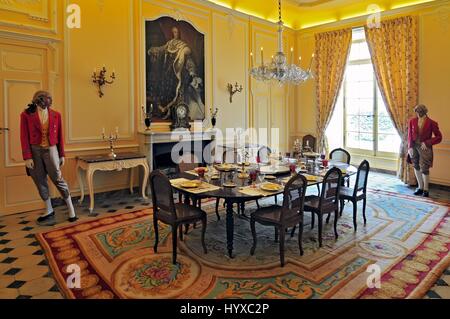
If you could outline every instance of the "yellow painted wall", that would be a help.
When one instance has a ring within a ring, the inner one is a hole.
[[[450,110],[449,106],[450,96],[450,61],[447,56],[450,49],[450,25],[448,18],[450,10],[450,5],[447,0],[399,10],[390,14],[389,17],[410,14],[419,16],[420,26],[420,33],[419,37],[420,53],[419,75],[420,85],[419,97],[420,103],[428,105],[430,117],[438,121],[444,137],[443,143],[435,147],[435,165],[431,172],[431,181],[439,184],[450,185],[450,171],[447,165],[450,159]],[[297,91],[297,103],[298,113],[294,137],[300,137],[309,133],[315,134],[316,126],[315,87],[313,81],[299,87]],[[297,34],[297,46],[302,56],[310,56],[314,50],[314,34],[320,32],[347,27],[356,27],[361,26],[365,23],[365,19],[357,19],[344,23],[333,24],[300,31]],[[387,161],[378,161],[373,159],[380,168],[387,168],[392,165]],[[354,159],[360,161],[360,157]]]
[[[139,151],[139,132],[145,128],[141,108],[145,100],[145,54],[144,31],[145,20],[166,16],[188,21],[205,35],[205,76],[207,117],[203,125],[209,126],[210,107],[219,108],[218,128],[259,126],[280,128],[281,150],[287,150],[290,127],[295,125],[286,125],[294,107],[295,90],[272,85],[251,83],[247,72],[251,66],[250,51],[259,57],[259,48],[264,45],[267,61],[276,49],[276,28],[274,24],[203,1],[191,0],[111,0],[103,1],[81,0],[47,0],[39,3],[43,6],[32,10],[48,12],[47,19],[36,21],[18,7],[14,10],[1,10],[0,38],[3,43],[25,43],[32,47],[44,47],[48,60],[42,73],[43,80],[41,88],[52,91],[54,98],[54,108],[62,113],[64,122],[67,160],[63,172],[74,196],[79,195],[79,187],[75,170],[76,156],[104,153],[108,151],[108,144],[101,139],[102,127],[108,133],[118,127],[121,138],[116,147],[121,151]],[[129,173],[125,171],[112,173],[97,172],[94,180],[96,192],[127,188]],[[115,70],[116,78],[114,84],[104,87],[104,97],[100,99],[91,78],[94,68],[99,70],[104,64],[109,72]],[[81,9],[81,29],[69,29],[66,25],[66,9],[68,4],[78,4]],[[32,185],[27,184],[32,198],[21,200],[22,207],[34,208],[42,206]],[[244,91],[233,96],[233,103],[229,102],[227,84],[237,82],[243,85]],[[286,52],[295,44],[295,33],[287,28],[283,39]],[[2,105],[2,109],[13,108],[17,115],[25,106],[21,101],[14,104]],[[19,158],[17,173],[23,181],[23,164]],[[18,132],[16,127],[9,137],[18,144]],[[159,130],[168,130],[168,124],[154,127]],[[16,182],[9,190],[18,191]]]

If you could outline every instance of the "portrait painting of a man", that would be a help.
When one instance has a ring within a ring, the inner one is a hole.
[[[147,111],[153,104],[153,111],[152,115],[154,121],[170,121],[173,116],[173,108],[180,103],[185,103],[189,108],[189,116],[191,120],[203,120],[205,116],[205,97],[204,76],[205,72],[204,59],[204,35],[196,30],[192,25],[185,21],[177,21],[169,17],[163,17],[156,20],[146,22],[146,79]]]

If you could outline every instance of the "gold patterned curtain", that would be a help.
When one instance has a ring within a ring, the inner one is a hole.
[[[321,152],[328,147],[327,146],[325,131],[331,119],[344,76],[347,61],[351,45],[352,37],[352,28],[315,34],[315,54],[316,60],[315,69],[316,91],[317,117],[317,125],[318,151]]]
[[[408,120],[414,114],[413,109],[418,103],[418,26],[417,17],[407,16],[381,22],[380,26],[371,28],[365,25],[365,31],[378,84],[389,113],[400,136],[402,142],[400,152],[400,157],[398,169],[398,177],[407,184],[415,184],[414,174],[411,167],[407,163],[407,154]]]

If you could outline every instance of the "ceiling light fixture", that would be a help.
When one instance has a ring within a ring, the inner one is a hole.
[[[311,71],[312,59],[308,70],[304,70],[299,66],[296,65],[293,60],[293,48],[291,48],[291,64],[289,64],[283,50],[283,34],[284,24],[282,20],[281,0],[279,0],[278,3],[279,14],[278,29],[278,51],[272,58],[272,62],[268,65],[264,64],[263,48],[261,48],[261,65],[253,68],[250,71],[251,76],[258,81],[268,82],[273,81],[277,82],[281,85],[286,84],[293,84],[298,85],[314,77]],[[314,53],[311,58],[314,59]]]

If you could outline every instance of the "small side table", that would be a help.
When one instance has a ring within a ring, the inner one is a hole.
[[[96,171],[120,171],[124,169],[131,169],[130,180],[130,192],[133,193],[133,187],[134,173],[133,168],[141,166],[143,167],[144,173],[142,185],[142,196],[145,200],[148,198],[146,194],[147,184],[150,172],[146,156],[138,153],[124,153],[116,155],[118,156],[114,159],[107,155],[87,156],[83,156],[77,157],[77,164],[76,168],[80,187],[81,195],[79,202],[81,204],[84,199],[84,186],[81,171],[85,171],[85,175],[87,182],[90,198],[90,208],[89,206],[90,215],[95,216],[97,215],[93,213],[94,209],[94,197],[93,176]]]

